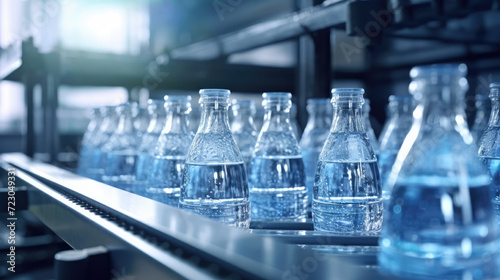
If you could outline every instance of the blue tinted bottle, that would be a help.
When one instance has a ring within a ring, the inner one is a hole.
[[[96,148],[97,144],[98,135],[100,131],[100,127],[103,119],[100,108],[94,108],[91,115],[91,119],[84,134],[82,139],[81,146],[79,154],[79,158],[77,172],[80,175],[84,176],[88,176],[88,172],[90,165],[91,158]]]
[[[343,234],[375,232],[380,229],[382,222],[382,204],[379,171],[374,151],[371,145],[364,126],[363,112],[362,108],[364,101],[363,96],[364,90],[360,88],[337,88],[332,90],[332,102],[334,113],[331,130],[319,158],[315,175],[313,203],[312,202],[313,221],[315,230],[334,232]]]
[[[378,258],[380,267],[385,273],[412,278],[437,279],[491,279],[498,276],[498,232],[494,217],[489,191],[490,180],[487,169],[481,164],[477,156],[477,147],[467,127],[464,108],[465,93],[468,87],[466,77],[467,67],[463,64],[446,64],[415,67],[409,72],[412,80],[409,88],[418,104],[414,112],[414,119],[412,127],[399,152],[388,182],[394,186],[385,216],[380,240],[380,250]]]
[[[380,171],[382,189],[384,202],[388,200],[392,191],[388,184],[388,179],[394,163],[405,138],[410,130],[413,120],[414,98],[410,95],[391,95],[389,98],[389,104],[387,109],[388,115],[388,120],[387,120],[380,136],[380,152],[378,156],[378,163]]]
[[[491,179],[490,191],[491,193],[492,203],[497,219],[497,223],[500,223],[500,83],[492,83],[490,86],[490,97],[492,106],[491,111],[491,115],[489,120],[489,124],[479,141],[479,145],[480,145],[478,154],[482,162],[489,168]]]
[[[306,185],[308,193],[309,204],[311,203],[313,194],[314,177],[315,177],[316,168],[319,156],[330,131],[333,111],[330,99],[326,98],[311,98],[307,100],[307,111],[309,115],[308,121],[299,143],[302,153],[306,177]]]
[[[164,97],[166,116],[163,128],[151,155],[151,162],[148,171],[148,182],[146,188],[146,197],[174,206],[178,206],[180,191],[186,158],[188,151],[193,139],[194,134],[189,128],[188,116],[191,110],[191,96],[183,95],[167,95]]]
[[[116,113],[116,107],[112,106],[106,106],[100,108],[101,114],[103,119],[100,126],[98,131],[93,139],[95,142],[95,148],[92,153],[89,157],[86,177],[96,180],[102,181],[102,177],[104,173],[106,157],[104,150],[105,145],[108,144],[110,138],[113,133],[116,129],[118,125],[118,117]]]
[[[181,208],[232,226],[248,228],[250,221],[250,205],[247,176],[243,160],[229,127],[228,112],[230,91],[222,89],[201,89],[200,94],[201,120],[197,131],[187,155],[180,193],[179,204]]]
[[[151,173],[150,166],[152,153],[153,153],[164,125],[165,121],[165,115],[164,100],[157,100],[149,99],[148,102],[147,111],[149,115],[149,124],[146,131],[140,136],[138,152],[138,158],[136,166],[135,182],[134,187],[134,193],[144,196],[149,174]]]
[[[290,123],[291,93],[272,92],[263,94],[263,106],[266,111],[262,129],[259,134],[249,169],[249,177],[250,197],[252,204],[252,220],[293,220],[300,221],[306,218],[307,210],[307,191],[305,185],[305,172],[301,152]]]
[[[232,106],[231,106],[234,118],[231,124],[231,130],[234,137],[236,141],[245,163],[247,170],[251,160],[253,151],[257,140],[258,133],[254,125],[253,121],[253,117],[256,111],[255,104],[254,100],[238,100],[236,99],[232,101]]]
[[[137,113],[138,108],[136,103],[126,103],[116,107],[116,111],[119,118],[117,129],[110,137],[108,143],[102,148],[105,155],[103,182],[109,185],[122,189],[126,191],[133,192],[138,154],[139,139],[133,123],[134,117]]]

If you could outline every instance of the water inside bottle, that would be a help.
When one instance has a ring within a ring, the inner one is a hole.
[[[248,190],[244,162],[240,163],[212,163],[208,164],[186,163],[185,168],[183,181],[185,184],[182,189],[183,193],[180,202],[180,207],[186,210],[218,221],[232,226],[249,228],[250,218],[249,212],[250,204],[247,191]]]
[[[378,167],[376,161],[357,162],[337,161],[319,161],[317,169],[317,174],[315,184],[315,195],[313,199],[313,216],[315,229],[319,230],[344,233],[367,232],[380,230],[382,220],[382,201],[379,194],[380,190]]]

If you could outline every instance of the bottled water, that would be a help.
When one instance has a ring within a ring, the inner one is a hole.
[[[307,100],[307,109],[309,116],[308,121],[301,139],[299,143],[302,153],[306,177],[306,185],[309,199],[308,204],[311,204],[313,193],[314,178],[315,176],[316,168],[320,153],[329,134],[333,115],[332,107],[329,98],[312,98]]]
[[[201,89],[200,94],[200,103],[202,111],[202,115],[199,127],[188,152],[181,187],[179,204],[181,208],[219,221],[234,226],[248,228],[250,221],[250,206],[248,184],[243,159],[229,128],[228,113],[230,91],[218,89]]]
[[[330,133],[319,157],[314,184],[312,209],[314,226],[315,230],[343,233],[362,233],[379,231],[382,223],[382,208],[380,177],[375,154],[364,127],[364,121],[362,111],[364,90],[359,88],[338,88],[332,90],[332,100],[334,115]]]
[[[473,126],[471,132],[474,139],[478,144],[483,133],[487,129],[490,115],[492,109],[492,105],[489,99],[487,94],[481,92],[476,95],[476,113]]]
[[[96,134],[91,140],[95,142],[94,149],[89,152],[87,172],[86,175],[87,177],[95,180],[102,181],[102,177],[104,173],[104,171],[106,156],[103,150],[104,146],[108,143],[110,138],[112,134],[116,129],[118,124],[118,118],[116,112],[115,107],[111,106],[100,107],[100,111],[103,119],[99,129]]]
[[[89,176],[88,172],[92,155],[97,145],[96,140],[98,139],[99,129],[103,119],[101,112],[99,108],[94,108],[92,111],[91,119],[83,136],[79,157],[77,172],[80,175],[85,176]]]
[[[263,93],[263,105],[266,111],[263,127],[259,134],[249,170],[249,177],[250,197],[252,204],[252,219],[257,220],[302,220],[306,218],[307,210],[307,191],[305,185],[305,173],[300,149],[292,129],[290,122],[291,93]]]
[[[491,191],[492,204],[497,218],[497,222],[500,226],[500,136],[500,83],[492,83],[490,86],[490,95],[492,108],[491,109],[491,115],[488,126],[481,138],[479,142],[480,147],[478,153],[481,160],[488,168],[490,172],[491,180],[490,193]]]
[[[364,99],[365,102],[363,106],[363,116],[364,122],[363,124],[365,128],[366,133],[373,149],[376,155],[378,156],[380,151],[379,144],[377,140],[377,138],[371,124],[369,112],[370,113],[371,110],[370,101],[369,99]]]
[[[252,157],[252,155],[257,139],[258,133],[253,123],[253,116],[255,113],[255,105],[254,101],[250,100],[233,100],[232,105],[232,110],[234,118],[231,124],[231,131],[235,139],[244,160],[247,169],[249,165]]]
[[[149,99],[147,109],[149,116],[149,124],[146,131],[140,138],[140,144],[138,150],[138,158],[136,166],[136,170],[134,188],[134,193],[144,196],[149,174],[151,170],[151,157],[165,123],[165,109],[163,100],[157,100]]]
[[[189,128],[188,116],[191,109],[191,96],[175,96],[165,95],[165,106],[166,116],[163,129],[152,154],[150,168],[148,168],[148,183],[146,189],[146,196],[155,200],[174,206],[178,206],[179,202],[180,187],[182,183],[182,179],[186,157],[193,138],[193,134]]]
[[[498,277],[498,231],[495,221],[488,187],[490,180],[486,169],[477,158],[477,148],[467,127],[464,109],[464,99],[467,88],[466,67],[463,63],[458,65],[435,65],[415,67],[411,70],[412,83],[409,88],[418,103],[414,113],[415,119],[411,129],[403,144],[389,178],[389,183],[394,186],[385,216],[380,243],[379,264],[383,271],[394,275],[412,278],[439,279],[489,279]]]
[[[388,118],[380,136],[380,153],[378,156],[378,162],[380,173],[382,188],[384,202],[387,202],[392,191],[388,185],[388,178],[402,144],[412,125],[413,119],[412,112],[413,114],[414,104],[413,97],[408,95],[392,95],[389,97],[388,114]]]
[[[106,155],[105,166],[103,178],[103,182],[109,185],[131,192],[133,192],[134,188],[136,167],[138,158],[138,153],[139,139],[137,136],[137,132],[133,124],[133,118],[137,113],[138,108],[136,103],[128,103],[117,106],[116,111],[119,117],[118,126],[116,130],[111,136],[108,143],[103,147],[103,151]]]

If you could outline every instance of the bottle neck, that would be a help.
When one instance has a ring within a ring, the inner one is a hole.
[[[164,126],[164,122],[166,119],[166,114],[164,114],[154,113],[150,115],[150,120],[149,125],[147,131],[149,133],[159,133],[163,130]]]
[[[417,111],[416,117],[418,117],[420,111],[423,124],[431,127],[435,126],[439,126],[446,131],[457,130],[460,134],[464,131],[468,132],[468,128],[466,120],[466,116],[464,108],[464,100],[465,90],[458,85],[458,83],[437,83],[424,86],[421,98],[417,98],[420,107],[424,107]]]
[[[332,133],[344,133],[365,132],[363,112],[361,103],[348,103],[350,104],[334,105],[334,115],[331,130]]]
[[[308,110],[309,116],[308,121],[306,127],[311,129],[315,128],[316,129],[330,129],[332,120],[332,116],[331,111],[318,109],[319,108],[314,108],[310,110]]]
[[[135,129],[132,116],[130,112],[123,112],[119,117],[117,132],[121,134],[134,132]]]
[[[175,133],[180,134],[189,133],[189,125],[188,114],[183,112],[181,112],[174,110],[169,110],[166,114],[165,120],[162,132],[161,131],[162,134],[171,133]]]
[[[500,99],[498,98],[493,98],[491,102],[491,113],[489,121],[489,126],[500,126]]]
[[[234,133],[235,132],[246,130],[256,130],[255,125],[254,127],[253,117],[251,111],[243,111],[241,110],[234,114],[234,118],[232,123],[231,125],[231,129]]]
[[[278,106],[272,106],[267,108],[264,117],[264,122],[262,130],[265,131],[292,131],[292,127],[290,123],[290,109],[286,107]]]
[[[201,115],[201,119],[199,127],[197,133],[219,133],[225,131],[230,131],[229,127],[228,108],[228,103],[223,104],[217,103],[211,103],[209,104],[202,104],[201,106],[202,110]]]

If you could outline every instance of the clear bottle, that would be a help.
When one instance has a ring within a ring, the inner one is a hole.
[[[126,103],[116,107],[116,111],[119,119],[117,128],[110,138],[108,143],[103,147],[103,151],[106,155],[105,166],[103,178],[103,182],[109,185],[131,192],[134,190],[136,166],[137,165],[139,140],[136,130],[133,123],[138,110],[137,103]]]
[[[314,185],[314,192],[312,208],[314,226],[315,230],[343,233],[357,233],[375,232],[380,229],[382,222],[382,204],[380,180],[376,157],[365,130],[362,106],[364,102],[363,95],[365,91],[361,88],[337,88],[332,90],[332,101],[334,114],[330,133],[318,160]]]
[[[484,131],[488,128],[488,124],[492,108],[492,104],[489,99],[487,94],[481,93],[476,94],[476,113],[473,126],[471,132],[474,139],[478,144]]]
[[[491,179],[492,179],[490,187],[493,208],[497,217],[497,223],[500,223],[500,83],[492,83],[490,86],[490,95],[492,108],[488,127],[487,128],[479,141],[480,146],[478,154],[482,162],[489,168]]]
[[[306,185],[308,193],[308,204],[311,204],[313,193],[313,188],[316,168],[319,157],[330,131],[333,114],[333,109],[329,98],[311,98],[307,100],[307,111],[309,115],[308,121],[300,141],[299,143],[302,153],[306,177]]]
[[[253,151],[257,140],[258,133],[254,125],[253,121],[253,117],[256,111],[255,104],[254,100],[238,100],[236,99],[232,101],[232,110],[234,118],[231,124],[231,131],[235,139],[245,163],[247,170],[251,160]]]
[[[202,112],[200,124],[189,150],[186,160],[185,168],[181,188],[179,206],[184,209],[216,220],[232,226],[248,228],[250,221],[250,204],[247,178],[243,160],[229,127],[228,112],[230,91],[222,89],[201,89],[199,102]]]
[[[301,130],[297,120],[297,108],[296,104],[292,103],[292,106],[290,110],[290,123],[292,127],[293,132],[296,139],[298,142],[301,138]]]
[[[366,133],[370,141],[372,147],[376,155],[378,156],[380,151],[379,144],[376,136],[371,124],[370,118],[370,114],[371,108],[370,103],[371,103],[369,99],[364,99],[363,112],[364,125]]]
[[[93,108],[91,114],[91,119],[84,134],[82,139],[77,170],[77,174],[84,176],[88,176],[88,171],[90,164],[91,158],[93,154],[97,144],[96,142],[97,138],[103,118],[100,108]]]
[[[391,95],[389,98],[389,104],[387,109],[388,113],[388,118],[380,136],[380,152],[378,156],[378,163],[380,171],[380,175],[382,188],[382,194],[384,202],[387,202],[390,196],[391,190],[388,184],[388,178],[394,164],[397,155],[403,143],[406,136],[410,130],[413,120],[414,98],[409,95]]]
[[[263,93],[263,105],[266,112],[262,129],[259,134],[249,169],[249,179],[252,219],[257,220],[293,220],[300,221],[306,218],[307,212],[307,191],[305,185],[305,174],[301,151],[292,129],[290,122],[291,94],[282,92]]]
[[[98,131],[94,138],[95,144],[95,148],[89,158],[89,162],[86,175],[87,177],[95,180],[102,181],[102,177],[104,174],[106,155],[103,150],[104,146],[108,143],[111,136],[116,129],[118,125],[118,118],[116,113],[115,106],[106,106],[100,108],[101,114],[103,119]]]
[[[166,119],[157,143],[152,154],[150,167],[148,173],[149,175],[146,189],[146,197],[177,207],[179,203],[180,188],[182,183],[182,179],[187,154],[193,139],[194,134],[189,128],[188,116],[191,110],[191,96],[185,95],[167,95],[164,97],[165,103]]]
[[[412,79],[409,89],[418,103],[413,115],[415,119],[398,155],[388,182],[394,186],[385,216],[380,242],[379,264],[383,271],[399,276],[430,279],[489,279],[497,277],[498,237],[489,191],[490,180],[487,169],[481,164],[477,156],[477,147],[468,129],[464,109],[464,97],[468,87],[466,77],[467,67],[463,64],[446,64],[415,67],[409,72]]]
[[[165,123],[165,118],[166,114],[163,100],[157,100],[149,99],[147,109],[149,116],[149,124],[145,133],[142,133],[138,150],[138,158],[136,166],[136,171],[134,189],[134,193],[144,196],[146,195],[146,187],[149,175],[151,171],[150,168],[151,158]]]

